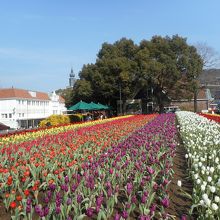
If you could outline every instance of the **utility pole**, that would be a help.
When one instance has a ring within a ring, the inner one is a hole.
[[[195,89],[194,92],[194,111],[196,114],[197,110],[197,89]]]
[[[27,116],[26,114],[27,118],[27,122],[26,120],[27,126],[27,130],[28,128],[28,99],[27,101]]]
[[[122,99],[121,88],[121,84],[119,84],[119,88],[120,102],[120,115],[122,115]]]
[[[194,94],[194,111],[196,114],[197,110],[197,96],[198,90],[196,76],[194,76],[195,83]]]

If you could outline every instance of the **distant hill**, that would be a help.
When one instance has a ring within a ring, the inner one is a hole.
[[[212,97],[216,99],[216,100],[220,100],[220,69],[207,69],[209,70],[204,70],[200,76],[199,75],[199,80],[201,84],[206,86],[206,88],[210,89],[210,91],[212,95]]]
[[[199,77],[200,83],[203,84],[209,84],[220,85],[220,69],[209,69],[207,70],[203,70],[202,74]]]

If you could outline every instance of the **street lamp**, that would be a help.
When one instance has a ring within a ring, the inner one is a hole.
[[[26,108],[27,112],[26,117],[27,117],[26,121],[26,125],[27,127],[26,128],[28,129],[28,99],[27,101],[27,110]]]
[[[197,91],[198,93],[197,89],[197,85],[196,76],[194,75],[195,84],[194,91],[194,111],[196,114],[197,110]]]
[[[119,94],[120,98],[119,96],[120,100],[120,115],[122,115],[122,99],[121,88],[121,84],[119,82]]]

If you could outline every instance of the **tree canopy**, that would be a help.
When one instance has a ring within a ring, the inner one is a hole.
[[[161,111],[165,102],[174,99],[189,95],[189,91],[192,90],[195,83],[195,79],[202,71],[203,62],[195,47],[191,46],[187,44],[187,39],[176,35],[171,37],[154,36],[151,40],[142,40],[139,45],[135,44],[131,39],[124,38],[112,44],[104,43],[98,53],[96,63],[84,65],[79,74],[80,79],[76,83],[74,87],[74,99],[77,101],[81,100],[99,102],[114,106],[116,105],[116,100],[119,100],[120,90],[122,99],[125,103],[125,99],[133,99],[140,93],[144,94],[147,89],[152,88],[154,97]]]

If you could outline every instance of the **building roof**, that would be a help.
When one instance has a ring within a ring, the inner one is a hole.
[[[59,96],[59,102],[61,103],[65,103],[65,99],[61,96]]]
[[[32,91],[21,89],[11,88],[8,88],[4,89],[0,89],[0,99],[6,99],[19,98],[28,99],[45,100],[50,100],[50,99],[47,93],[42,92]]]
[[[197,94],[197,100],[201,100],[201,101],[203,100],[208,101],[212,101],[213,99],[213,98],[211,94],[210,90],[204,87],[202,87],[198,89]],[[191,94],[191,99],[189,96],[189,98],[185,96],[179,99],[173,100],[171,100],[177,102],[180,101],[189,101],[190,99],[192,100],[194,99],[193,94],[192,92]]]
[[[208,89],[203,88],[199,89],[199,91],[197,95],[197,99],[206,100],[212,100],[213,98],[212,97],[209,89]]]
[[[204,88],[199,90],[197,95],[197,99],[207,99],[205,89]]]
[[[2,130],[6,130],[10,128],[10,127],[2,123],[0,123],[0,132]]]

